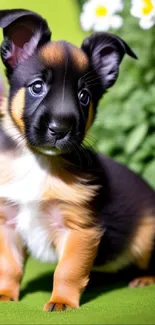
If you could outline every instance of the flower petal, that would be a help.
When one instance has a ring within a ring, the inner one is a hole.
[[[155,16],[155,7],[154,8],[153,6],[151,10],[144,14],[143,10],[145,6],[144,0],[135,0],[131,2],[131,7],[130,11],[131,15],[132,15],[138,18],[144,17],[144,18]],[[155,6],[155,1],[153,0],[151,0],[151,3]]]
[[[115,29],[118,29],[122,27],[123,23],[123,18],[118,15],[113,15],[111,18],[111,27]]]
[[[155,23],[153,20],[141,19],[139,22],[140,27],[144,29],[148,29],[152,27]]]
[[[118,1],[114,0],[116,1],[111,1],[111,3],[113,6],[113,12],[119,12],[123,10],[124,6],[124,2],[121,0],[116,0]],[[110,1],[109,2],[110,4]]]
[[[141,7],[139,6],[140,7],[134,6],[132,7],[131,7],[130,11],[131,15],[138,18],[141,17],[142,13]]]
[[[80,18],[80,22],[81,26],[84,31],[90,31],[92,29],[93,23],[92,17],[87,14],[83,13],[81,13]]]
[[[100,22],[102,21],[96,21],[93,27],[94,31],[104,31],[105,32],[109,30],[110,26],[109,21],[105,20],[104,21]]]
[[[114,28],[119,28],[121,27],[123,23],[123,19],[119,16],[118,15],[114,15],[115,13],[122,10],[123,8],[123,0],[90,0],[86,2],[85,2],[83,6],[82,11],[80,18],[81,27],[86,31],[90,31],[92,28],[97,31],[107,31],[110,27],[111,26]],[[99,7],[104,7],[107,9],[107,13],[104,15],[97,15],[95,10]]]

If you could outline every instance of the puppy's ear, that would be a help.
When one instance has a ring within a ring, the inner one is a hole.
[[[2,60],[6,67],[12,70],[18,65],[18,63],[22,62],[34,53],[37,48],[42,45],[46,43],[50,40],[51,33],[46,22],[42,17],[35,13],[27,10],[17,9],[11,10],[0,10],[0,25],[3,29],[4,40],[1,46],[1,54]]]
[[[127,54],[133,58],[137,60],[137,57],[128,45],[120,38],[112,34],[100,32],[93,34],[89,37],[84,40],[81,47],[82,49],[87,55],[90,59],[92,65],[95,70],[100,76],[103,82],[104,89],[111,87],[115,82],[118,76],[119,70],[119,66],[123,58],[124,54]]]

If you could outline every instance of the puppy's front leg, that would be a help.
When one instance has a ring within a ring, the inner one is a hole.
[[[23,271],[24,254],[24,250],[21,245],[21,241],[18,235],[15,230],[8,227],[4,225],[0,225],[0,301],[9,301],[13,300],[15,301],[19,299],[20,282],[22,277]]]
[[[70,230],[64,249],[62,256],[59,262],[55,271],[54,278],[53,291],[50,300],[46,303],[44,307],[44,311],[59,311],[79,307],[80,296],[82,292],[88,283],[90,271],[97,253],[97,251],[101,236],[100,231],[95,228],[84,230]]]

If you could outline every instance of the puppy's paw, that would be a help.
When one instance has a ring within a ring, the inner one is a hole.
[[[133,279],[129,284],[129,287],[133,287],[131,288],[138,287],[142,287],[150,285],[154,283],[155,283],[155,276],[143,276],[145,277],[141,277]]]
[[[2,295],[0,295],[0,302],[3,302],[14,301],[14,299],[8,296]]]
[[[50,301],[48,302],[44,305],[44,309],[42,310],[50,312],[57,311],[64,311],[72,309],[74,307],[72,307],[67,304],[59,303],[55,303]]]

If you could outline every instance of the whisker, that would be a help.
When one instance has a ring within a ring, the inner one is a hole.
[[[83,148],[85,147],[81,144],[79,147],[76,143],[77,150],[78,148],[79,153],[82,152],[85,156],[87,159],[89,165],[90,159],[90,157],[86,149],[87,148]]]
[[[90,141],[92,140],[88,138],[92,138],[93,141],[97,141],[97,140],[94,136],[93,134],[89,133],[88,132],[85,138],[86,140],[90,140]]]
[[[90,155],[86,148],[85,149],[84,145],[81,144],[80,149],[81,147],[81,149],[84,153],[86,157],[88,162],[88,166],[91,166],[92,162]]]
[[[83,144],[83,149],[84,149],[86,153],[87,151],[87,154],[89,161],[89,166],[92,166],[92,159],[88,150],[86,150],[85,146]],[[90,149],[90,146],[89,147]]]
[[[15,126],[7,127],[7,128],[3,126],[2,127],[2,131],[6,132],[5,131],[8,132],[6,131],[12,130],[16,130],[17,132],[17,128]]]
[[[98,85],[102,85],[103,87],[103,83],[101,82],[96,82],[98,83],[93,83],[87,84],[88,87],[97,86]]]
[[[86,144],[86,148],[91,149],[89,150],[94,151],[94,147],[88,142],[86,140],[85,144]],[[85,145],[83,143],[83,146],[85,149]],[[89,156],[90,156],[90,155],[89,154]]]
[[[83,144],[84,147],[85,145],[85,144],[89,146],[90,147],[91,146],[92,148],[92,145],[89,141],[89,139],[84,139]]]
[[[23,144],[25,139],[24,138],[19,136],[20,137],[17,137],[13,140],[15,140],[15,145],[18,146],[23,142]]]
[[[70,153],[71,151],[70,146],[67,144],[63,144],[63,146],[66,150],[65,151]],[[69,142],[69,144],[70,144],[70,143]]]
[[[22,134],[16,133],[11,137],[9,134],[9,138],[13,140],[17,137],[22,136],[20,135]],[[8,135],[8,134],[7,133],[7,135]]]
[[[97,76],[97,77],[92,78],[94,77],[87,79],[86,78],[86,83],[88,83],[92,81],[95,81],[99,79],[102,79],[101,76]]]
[[[89,140],[91,141],[92,140],[86,138],[83,142],[82,144],[85,148],[85,143],[87,147],[88,145],[88,148],[90,148],[94,150],[93,145],[90,141],[89,143]]]
[[[94,73],[94,69],[93,68],[91,69],[81,77],[81,79],[85,78],[88,74],[89,76],[93,71]]]
[[[73,140],[74,148],[74,152],[75,152],[77,156],[79,161],[80,168],[80,170],[82,166],[81,163],[81,157],[78,151],[79,149],[79,148],[76,142],[74,141]]]

